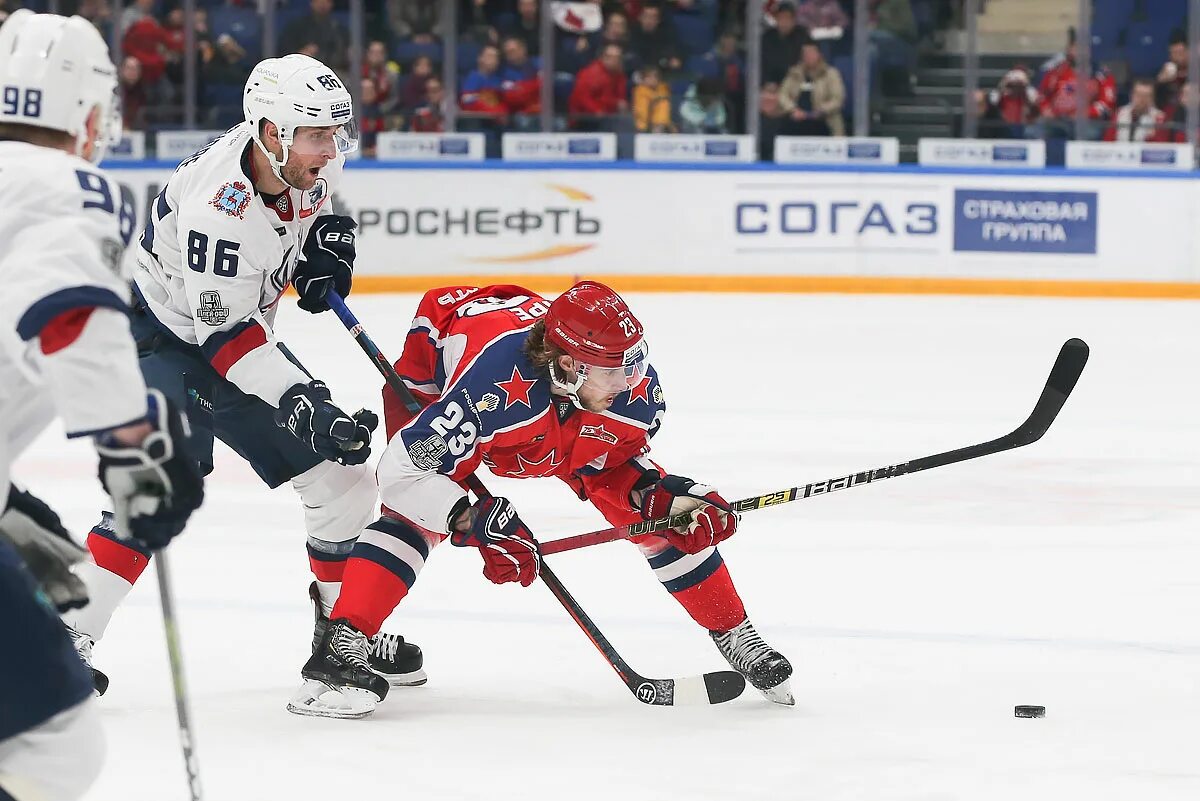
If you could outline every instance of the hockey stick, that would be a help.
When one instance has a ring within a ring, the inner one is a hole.
[[[174,609],[174,597],[170,582],[165,548],[156,552],[154,561],[156,569],[165,634],[172,677],[180,739],[189,786],[191,801],[201,801],[202,795],[197,757],[195,751],[195,738],[191,727],[183,660],[177,621]]]
[[[1008,434],[990,441],[897,464],[814,482],[806,485],[746,498],[732,503],[734,511],[745,512],[816,496],[1002,452],[1034,443],[1042,437],[1053,422],[1074,388],[1088,359],[1089,348],[1083,340],[1073,337],[1062,346],[1045,386],[1032,412],[1025,422]],[[541,554],[550,555],[681,526],[688,524],[688,515],[683,514],[673,517],[663,517],[626,526],[610,528],[541,543]]]
[[[652,705],[715,704],[733,700],[744,691],[746,682],[742,675],[734,671],[720,671],[682,678],[650,679],[639,674],[629,666],[543,560],[539,576],[638,700]],[[391,364],[366,333],[363,327],[338,294],[331,289],[325,296],[327,303],[378,369],[387,383],[413,414],[419,413],[421,408]],[[491,496],[481,481],[473,474],[464,479],[468,487],[479,498]]]

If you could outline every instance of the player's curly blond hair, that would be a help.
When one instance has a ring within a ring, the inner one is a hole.
[[[559,357],[566,354],[560,349],[551,343],[547,343],[545,339],[545,320],[538,320],[531,328],[528,336],[523,346],[523,352],[535,368],[548,370],[549,364]]]

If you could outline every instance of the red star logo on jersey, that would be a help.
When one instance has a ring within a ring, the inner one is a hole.
[[[515,404],[520,403],[531,409],[529,394],[536,381],[526,379],[520,374],[518,369],[514,366],[511,378],[503,382],[496,382],[495,386],[505,393],[505,410]]]
[[[630,392],[630,397],[628,402],[631,404],[640,399],[650,405],[648,394],[651,378],[649,375],[645,375],[639,384],[632,388]]]
[[[508,476],[516,477],[523,476],[534,476],[534,477],[551,475],[564,460],[555,461],[556,452],[553,448],[549,453],[540,460],[536,461],[528,460],[521,454],[517,453],[517,460],[518,470],[507,472]],[[540,468],[549,461],[548,468],[531,471],[527,468]]]

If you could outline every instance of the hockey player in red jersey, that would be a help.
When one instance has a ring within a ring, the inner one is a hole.
[[[388,387],[383,392],[389,445],[377,469],[384,514],[360,535],[347,561],[342,589],[323,640],[302,671],[306,683],[289,708],[296,713],[352,718],[367,714],[386,696],[387,684],[370,671],[365,660],[368,639],[407,594],[434,547],[448,537],[453,545],[479,548],[488,580],[529,585],[538,577],[541,562],[536,540],[507,499],[495,497],[471,503],[459,483],[484,463],[496,475],[511,477],[557,477],[617,526],[687,511],[692,521],[680,529],[633,539],[666,589],[711,636],[724,657],[772,702],[794,704],[789,684],[791,664],[755,632],[716,545],[736,532],[739,518],[715,489],[665,471],[647,457],[650,441],[663,421],[665,406],[657,374],[649,364],[642,326],[617,294],[602,284],[583,280],[551,303],[517,286],[454,287],[431,290],[421,300],[396,369],[422,408],[415,416]]]

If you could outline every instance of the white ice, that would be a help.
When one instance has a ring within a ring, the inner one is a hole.
[[[751,690],[729,705],[700,708],[650,708],[637,703],[544,588],[495,587],[482,578],[476,553],[443,547],[388,625],[424,647],[430,683],[394,692],[370,720],[336,721],[294,717],[283,710],[310,645],[301,509],[289,489],[268,492],[230,451],[220,450],[205,506],[172,551],[200,763],[208,801],[346,798],[395,799],[792,799],[848,800],[1200,799],[1200,425],[1197,421],[1200,307],[1190,302],[828,296],[631,295],[632,306],[645,322],[670,409],[653,452],[667,468],[714,484],[733,499],[987,440],[1014,428],[1031,409],[1061,343],[1073,335],[1089,341],[1093,356],[1076,391],[1043,442],[1017,451],[749,514],[723,551],[756,625],[795,665],[796,708],[773,707]],[[186,797],[155,583],[147,573],[95,652],[113,685],[101,702],[111,748],[106,768],[89,800],[168,801]],[[660,588],[633,548],[615,543],[552,557],[557,572],[630,663],[645,675],[667,678],[726,667],[708,639]],[[378,375],[331,315],[312,317],[288,307],[278,323],[286,341],[347,408],[378,407]],[[86,531],[102,502],[88,445],[64,443],[58,430],[46,434],[16,473],[54,504],[75,532]],[[603,521],[556,482],[492,480],[544,540],[601,527]],[[395,359],[417,298],[399,295],[354,297],[351,302],[378,343]],[[1045,720],[1014,719],[1015,704],[1046,705]]]

